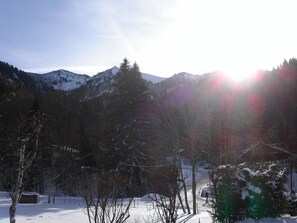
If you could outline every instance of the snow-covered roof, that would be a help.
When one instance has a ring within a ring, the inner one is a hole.
[[[22,192],[22,195],[27,196],[40,196],[40,194],[36,192]]]
[[[253,155],[254,158],[257,157],[263,156],[264,157],[268,160],[269,159],[273,156],[275,156],[275,159],[280,158],[280,154],[283,158],[295,157],[294,154],[291,153],[285,149],[280,147],[275,144],[269,144],[265,143],[262,141],[261,141],[257,143],[253,145],[252,145],[243,151],[240,157],[245,157],[251,155]],[[269,151],[266,150],[270,149],[269,150]]]

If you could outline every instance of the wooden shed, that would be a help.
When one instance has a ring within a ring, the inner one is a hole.
[[[20,200],[19,198],[19,203],[38,203],[40,199],[40,195],[36,192],[23,192],[21,195]]]

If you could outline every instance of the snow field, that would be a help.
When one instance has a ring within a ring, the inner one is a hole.
[[[39,204],[18,204],[16,214],[16,219],[17,223],[88,223],[88,219],[85,212],[83,199],[79,197],[70,197],[66,196],[62,197],[56,197],[56,203],[54,204],[47,202],[47,195],[41,195]],[[197,170],[196,179],[197,183],[198,213],[197,215],[191,215],[183,214],[181,207],[178,210],[178,223],[211,223],[212,219],[209,212],[211,209],[209,205],[205,203],[205,198],[200,197],[201,190],[209,183],[208,170],[203,168],[203,166],[199,166]],[[150,195],[146,195],[139,198],[134,198],[129,212],[131,217],[127,221],[127,223],[158,223],[156,208],[154,202],[150,199]],[[0,192],[0,223],[9,222],[8,210],[11,203],[11,200],[8,192]],[[246,219],[248,220],[237,222],[240,223],[297,223],[297,217],[283,216],[285,217],[274,219],[270,218],[266,218],[258,220]],[[190,187],[192,183],[191,178],[191,167],[186,164],[182,164],[184,176],[188,176],[186,182],[188,189],[188,196],[190,204],[192,204]]]

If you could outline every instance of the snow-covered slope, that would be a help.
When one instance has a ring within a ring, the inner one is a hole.
[[[118,67],[114,66],[113,68],[109,69],[106,70],[98,73],[89,79],[92,81],[94,81],[98,83],[102,83],[111,79],[114,78],[117,73],[118,73],[119,69]]]
[[[42,79],[50,86],[57,90],[69,91],[80,87],[87,82],[90,78],[89,76],[85,75],[78,74],[65,70],[60,69],[62,70],[58,70],[43,74],[42,75]]]
[[[164,77],[161,77],[145,73],[140,73],[142,74],[142,78],[155,84],[156,83],[158,83],[165,79]]]

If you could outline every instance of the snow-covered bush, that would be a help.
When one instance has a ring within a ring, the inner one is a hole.
[[[236,167],[229,165],[225,165],[219,167],[211,172],[210,176],[212,181],[213,187],[214,203],[213,205],[214,211],[213,215],[214,221],[225,222],[233,222],[244,219],[246,215],[246,204],[243,199],[241,193],[241,187],[244,187],[246,184],[243,179],[239,178],[236,173],[237,171]]]
[[[213,206],[214,210],[213,215],[214,221],[225,222],[232,222],[250,217],[251,218],[258,219],[264,217],[276,217],[286,213],[287,208],[287,198],[286,200],[284,185],[286,181],[286,171],[278,168],[275,164],[259,165],[255,167],[255,171],[248,169],[244,163],[237,166],[226,165],[220,166],[212,171],[210,175],[212,181],[214,198],[214,202]]]
[[[287,202],[285,194],[285,190],[284,186],[286,182],[287,175],[285,170],[281,170],[274,164],[270,164],[266,165],[262,165],[257,167],[257,171],[251,173],[251,180],[249,183],[249,214],[251,218],[258,219],[264,217],[277,217],[283,214],[285,214],[286,210]]]

